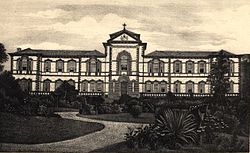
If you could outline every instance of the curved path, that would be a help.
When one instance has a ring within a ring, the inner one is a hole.
[[[124,141],[124,136],[127,131],[127,127],[130,126],[130,127],[142,125],[141,124],[131,123],[116,122],[108,121],[104,121],[84,118],[76,116],[77,112],[60,112],[62,113],[57,113],[63,118],[83,121],[94,122],[100,123],[105,125],[105,128],[103,130],[99,131],[83,136],[73,139],[62,141],[50,143],[36,144],[20,144],[4,143],[0,144],[0,150],[3,151],[22,151],[22,152],[26,151],[47,152],[87,152],[107,146],[113,144],[118,143]]]

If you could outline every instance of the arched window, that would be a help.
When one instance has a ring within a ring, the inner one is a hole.
[[[95,92],[95,81],[93,80],[91,81],[90,82],[90,92]]]
[[[87,70],[89,74],[94,73],[96,74],[94,75],[99,74],[100,74],[101,70],[101,62],[98,60],[94,58],[92,58],[88,60],[87,63]]]
[[[228,93],[234,93],[234,82],[232,81],[230,81],[229,85],[229,89]]]
[[[163,61],[162,61],[158,59],[154,59],[150,61],[149,60],[148,66],[149,64],[149,72],[152,73],[159,73],[159,74],[163,73],[164,69],[164,65]]]
[[[24,56],[22,57],[17,60],[17,64],[16,66],[18,71],[22,72],[23,71],[26,73],[32,73],[33,66],[33,62],[32,62],[33,60],[32,59],[27,57],[28,56]]]
[[[48,92],[50,91],[50,85],[51,81],[47,79],[48,80],[44,80],[43,85],[43,91]]]
[[[194,65],[193,61],[187,61],[186,64],[186,73],[194,73]]]
[[[152,83],[149,81],[146,82],[146,87],[145,88],[146,92],[151,92],[152,90]]]
[[[153,83],[153,87],[154,93],[158,93],[159,91],[159,82],[158,81],[154,81]]]
[[[44,71],[47,72],[51,72],[51,60],[47,59],[46,61],[45,59],[44,66]]]
[[[81,88],[82,93],[83,92],[87,92],[88,90],[88,81],[84,80],[82,83]]]
[[[182,62],[178,60],[176,61],[174,61],[173,68],[174,73],[182,73]]]
[[[180,90],[180,86],[181,82],[179,81],[175,81],[174,84],[174,93],[180,93],[181,91]]]
[[[201,93],[205,93],[205,83],[206,82],[202,81],[198,83],[198,92]]]
[[[71,79],[69,80],[68,81],[68,82],[70,85],[75,87],[75,81]]]
[[[194,91],[194,83],[192,81],[188,81],[187,83],[186,81],[186,93],[193,93]]]
[[[206,62],[204,61],[199,61],[198,64],[199,69],[198,67],[198,73],[206,73]]]
[[[72,60],[68,61],[68,63],[67,68],[68,72],[76,72],[76,61]]]
[[[57,89],[59,87],[63,84],[63,81],[61,80],[57,80],[55,83],[55,89]]]
[[[20,86],[22,90],[28,92],[26,91],[31,91],[32,89],[32,80],[30,79],[22,79],[18,81]]]
[[[102,92],[103,90],[103,81],[99,80],[98,80],[96,84],[96,88],[97,92]]]
[[[121,51],[123,52],[118,53],[117,58],[117,73],[120,74],[131,74],[131,63],[132,57],[131,59],[131,54],[126,51]]]
[[[90,73],[95,73],[96,71],[96,60],[94,59],[90,59]]]
[[[160,92],[165,93],[167,90],[167,85],[166,81],[161,81],[160,86]]]
[[[57,72],[64,72],[64,64],[63,60],[58,60],[56,63],[56,68]]]

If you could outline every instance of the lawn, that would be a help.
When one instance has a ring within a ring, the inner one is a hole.
[[[137,118],[132,117],[129,113],[120,113],[118,114],[106,114],[90,115],[83,115],[79,114],[79,116],[92,119],[103,120],[110,121],[121,122],[138,123],[148,123],[146,124],[153,123],[155,119],[155,118],[153,113],[143,113]]]
[[[10,143],[31,144],[44,143],[60,141],[76,138],[96,131],[102,130],[104,127],[104,125],[98,123],[94,123],[78,121],[60,118],[58,117],[52,117],[48,118],[44,117],[34,116],[33,117],[29,116],[24,117],[6,113],[0,113],[0,143]]]

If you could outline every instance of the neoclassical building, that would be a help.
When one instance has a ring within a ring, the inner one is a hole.
[[[80,95],[88,95],[92,96],[101,95],[105,95],[111,98],[116,99],[125,94],[135,97],[144,96],[165,96],[169,90],[178,96],[187,96],[191,92],[195,96],[207,96],[211,95],[211,90],[210,85],[207,79],[211,68],[211,63],[215,62],[215,58],[219,51],[155,51],[145,54],[147,47],[147,43],[142,42],[140,34],[127,30],[125,26],[122,30],[111,34],[109,39],[103,43],[104,48],[103,52],[95,50],[41,50],[28,48],[24,49],[18,48],[16,52],[8,54],[11,56],[11,70],[16,79],[18,79],[22,89],[31,93],[44,94],[48,94],[57,88],[66,80],[78,90]],[[238,96],[240,92],[240,82],[241,56],[222,50],[230,59],[230,90],[228,95],[233,96]]]

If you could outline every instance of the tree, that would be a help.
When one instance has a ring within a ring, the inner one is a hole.
[[[1,42],[0,45],[0,72],[3,71],[3,67],[5,66],[1,65],[8,60],[8,57],[5,51],[6,51],[6,50],[3,44]]]
[[[219,52],[219,54],[215,57],[216,59],[216,61],[212,63],[210,73],[208,77],[208,81],[211,83],[211,87],[213,95],[213,101],[217,104],[221,106],[226,106],[227,104],[227,100],[225,95],[229,90],[230,85],[229,82],[229,77],[230,67],[229,58],[225,53],[223,50]]]
[[[12,108],[14,109],[18,109],[21,104],[22,104],[24,96],[24,94],[20,87],[18,83],[9,71],[5,71],[0,74],[0,105],[1,105],[0,107],[6,111],[6,109],[5,109],[7,106]]]
[[[72,100],[76,99],[77,94],[78,94],[77,90],[75,90],[75,87],[71,85],[66,81],[65,81],[54,91],[54,95],[55,95],[61,99],[65,100],[69,102],[74,101]]]

